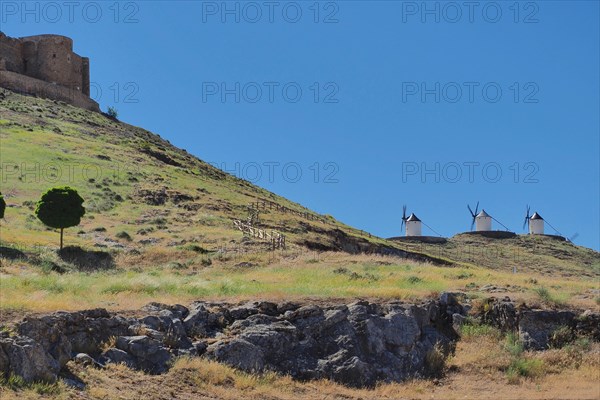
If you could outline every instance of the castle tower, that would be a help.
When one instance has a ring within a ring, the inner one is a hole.
[[[10,38],[0,31],[0,86],[16,92],[63,101],[79,107],[94,111],[100,111],[97,103],[89,98],[90,92],[90,63],[88,58],[82,57],[73,52],[73,40],[67,37],[58,35],[41,35],[18,38]]]
[[[60,85],[82,92],[82,81],[83,77],[82,70],[82,58],[73,52],[73,43],[71,39],[63,36],[55,35],[40,35],[22,38],[26,51],[24,58],[27,64],[27,75],[44,81]]]

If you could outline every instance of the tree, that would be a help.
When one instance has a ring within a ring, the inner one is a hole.
[[[60,248],[62,251],[63,245],[63,229],[79,225],[81,218],[85,213],[85,209],[82,205],[84,201],[75,189],[66,186],[53,188],[44,193],[37,205],[35,212],[36,216],[46,225],[52,228],[60,229]]]
[[[6,207],[6,203],[1,192],[0,193],[0,219],[4,218],[5,211]]]
[[[116,120],[117,118],[118,120],[118,111],[115,107],[109,106],[107,110],[107,115],[112,118]]]

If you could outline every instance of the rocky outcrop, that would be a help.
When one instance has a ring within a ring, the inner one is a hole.
[[[313,305],[287,311],[275,317],[255,313],[246,319],[234,322],[229,328],[234,334],[234,339],[224,338],[210,345],[206,356],[247,371],[273,370],[300,379],[314,379],[327,378],[352,386],[370,386],[379,381],[399,381],[415,376],[423,375],[427,372],[426,356],[438,343],[449,350],[455,337],[450,326],[446,331],[437,329],[436,323],[446,324],[450,319],[445,319],[445,307],[437,301],[418,306],[398,303],[378,304],[361,301],[346,305],[324,308]]]
[[[27,317],[17,325],[17,331],[19,335],[31,338],[44,347],[54,359],[58,361],[62,368],[71,358],[73,353],[82,353],[95,354],[100,351],[100,346],[111,338],[128,334],[131,321],[118,316],[111,316],[104,308],[77,312],[58,312],[50,315],[39,317]]]
[[[433,373],[436,366],[429,363],[453,350],[459,325],[467,320],[468,305],[462,305],[460,293],[443,293],[438,300],[415,305],[399,302],[375,303],[364,301],[331,305],[259,302],[233,305],[224,303],[196,302],[189,307],[152,303],[144,307],[137,317],[125,317],[112,314],[103,309],[74,312],[58,312],[43,316],[30,316],[14,326],[12,331],[2,330],[0,336],[0,373],[19,375],[27,381],[54,381],[71,360],[81,364],[100,368],[109,363],[120,363],[151,374],[159,374],[167,371],[175,358],[183,356],[200,356],[219,361],[248,372],[275,371],[301,380],[329,379],[351,386],[364,387],[383,382],[396,382]],[[572,332],[598,339],[598,314],[587,312],[577,317],[575,312],[519,309],[508,299],[489,301],[480,319],[501,329],[518,332],[527,348],[544,349],[555,339],[558,328],[563,338]]]
[[[59,312],[43,316],[27,317],[15,326],[13,337],[6,335],[0,341],[0,372],[18,374],[28,381],[43,380],[53,382],[69,360],[94,366],[118,363],[153,374],[166,372],[174,358],[181,356],[204,356],[246,371],[259,372],[269,370],[288,374],[299,379],[329,378],[353,386],[372,385],[379,381],[396,381],[427,374],[427,354],[440,348],[450,351],[457,336],[452,327],[452,314],[464,310],[453,298],[445,296],[441,301],[432,301],[419,305],[410,305],[397,302],[378,304],[362,301],[344,305],[323,306],[288,303],[255,302],[235,305],[220,303],[198,302],[187,308],[180,305],[171,306],[153,302],[142,309],[144,316],[136,318],[113,315],[102,309],[74,312]]]
[[[527,310],[519,313],[518,334],[526,349],[543,350],[548,349],[552,335],[560,329],[566,328],[573,333],[575,326],[574,321],[576,314],[572,312],[568,311],[540,310]]]
[[[508,331],[515,331],[518,327],[518,322],[517,309],[514,303],[507,297],[500,300],[492,298],[487,299],[485,303],[483,312],[481,316],[482,322],[496,327],[505,332]]]
[[[507,296],[502,299],[489,298],[484,304],[483,311],[478,317],[482,322],[496,327],[505,332],[516,332],[525,349],[538,350],[544,350],[556,345],[557,335],[568,336],[572,338],[584,336],[596,341],[600,341],[600,314],[588,310],[578,315],[576,311],[530,309],[524,305],[516,306]]]

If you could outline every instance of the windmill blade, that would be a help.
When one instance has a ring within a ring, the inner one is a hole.
[[[467,207],[472,216],[472,220],[470,229],[472,232],[476,221],[477,212],[479,204],[479,202],[477,202],[475,209],[475,211],[473,211],[469,204]]]
[[[471,205],[467,205],[467,207],[472,216],[475,217],[476,214],[473,212],[470,206]]]
[[[530,207],[528,204],[526,207],[526,214],[525,219],[523,224],[523,228],[524,230],[526,226],[530,219]]]
[[[406,214],[406,210],[407,208],[405,204],[403,207],[403,214],[402,218],[404,222],[407,219]]]

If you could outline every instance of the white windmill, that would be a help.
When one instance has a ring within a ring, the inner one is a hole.
[[[528,223],[529,234],[539,234],[544,235],[544,220],[541,215],[536,212],[530,216],[530,208],[531,207],[527,206],[526,213],[525,222],[524,220],[523,229]]]
[[[484,231],[492,231],[492,217],[488,214],[482,209],[480,213],[478,210],[479,203],[478,201],[475,208],[474,212],[468,204],[467,207],[470,212],[472,217],[471,230],[473,230],[473,226],[475,226],[475,231],[479,232]]]
[[[405,232],[406,236],[422,236],[422,222],[413,212],[407,218],[406,213],[406,206],[403,206],[403,212],[401,228],[406,224],[406,230]]]

